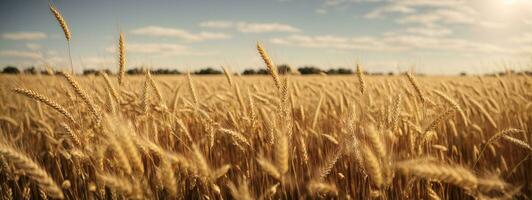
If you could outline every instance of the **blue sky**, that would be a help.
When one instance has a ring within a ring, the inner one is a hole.
[[[312,65],[325,69],[332,67],[352,67],[358,62],[369,71],[394,72],[408,70],[434,74],[449,74],[462,72],[477,73],[499,71],[506,67],[519,70],[529,69],[532,64],[532,0],[322,0],[155,0],[151,1],[131,0],[84,0],[56,0],[54,2],[67,21],[72,32],[72,55],[76,69],[92,68],[116,70],[117,48],[119,30],[126,34],[128,66],[135,66],[176,68],[182,71],[194,70],[207,66],[226,66],[234,71],[240,71],[246,68],[264,67],[255,49],[255,42],[261,41],[277,64],[289,64],[293,66]],[[25,66],[47,64],[61,70],[68,67],[66,44],[60,28],[48,9],[48,2],[44,0],[3,0],[0,7],[0,66],[10,65]]]

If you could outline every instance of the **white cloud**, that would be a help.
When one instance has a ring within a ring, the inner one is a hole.
[[[230,28],[234,27],[234,22],[230,21],[226,21],[214,20],[212,21],[205,21],[200,23],[199,25],[200,27],[213,28]]]
[[[42,32],[12,32],[10,33],[4,33],[2,36],[3,39],[12,40],[37,40],[46,39],[48,35]]]
[[[311,48],[330,48],[347,50],[352,49],[364,50],[375,51],[389,51],[402,50],[399,48],[391,46],[387,46],[386,44],[374,37],[344,37],[329,35],[314,36],[300,35],[292,35],[287,37],[282,37],[274,38],[270,41],[275,44],[291,46],[295,46]]]
[[[442,27],[411,27],[406,29],[406,32],[416,34],[425,36],[434,37],[446,36],[452,34],[452,30]]]
[[[83,63],[83,66],[90,68],[102,69],[113,68],[116,59],[110,57],[92,56],[88,56],[80,58],[80,63]]]
[[[0,51],[0,56],[5,57],[17,58],[32,59],[36,60],[44,58],[43,57],[43,55],[41,53],[37,52],[27,51],[9,50],[2,50],[4,51]]]
[[[27,48],[34,51],[39,50],[43,47],[39,44],[31,43],[27,43],[26,46]]]
[[[370,12],[365,15],[366,18],[379,18],[384,16],[390,13],[413,13],[417,12],[419,7],[428,8],[447,8],[454,7],[454,8],[463,6],[464,2],[455,0],[397,0],[395,1],[390,1],[391,3],[385,5],[377,8]]]
[[[519,36],[511,38],[510,41],[515,44],[518,45],[523,44],[527,44],[532,45],[532,33],[524,33]]]
[[[212,52],[196,52],[191,50],[186,46],[177,44],[161,43],[129,43],[126,49],[127,52],[136,53],[156,55],[166,56],[173,55],[203,55],[212,54]],[[113,46],[106,49],[109,52],[116,52],[116,47]]]
[[[216,40],[227,39],[231,37],[231,36],[224,33],[201,32],[197,33],[191,33],[187,31],[181,29],[169,28],[157,26],[145,26],[147,27],[142,27],[131,31],[132,34],[137,35],[147,36],[162,37],[174,37],[182,39],[188,41],[195,41]]]
[[[382,51],[419,51],[430,50],[450,52],[465,52],[488,53],[511,53],[511,51],[495,45],[470,41],[462,39],[452,38],[429,37],[422,35],[412,35],[388,34],[380,37],[364,36],[348,37],[344,37],[329,35],[315,36],[295,35],[284,37],[273,38],[270,42],[281,45],[305,47],[310,48],[329,48],[349,50]]]
[[[524,24],[528,26],[532,26],[532,20],[530,19],[524,19],[522,20]]]
[[[496,21],[497,17],[489,19],[487,16],[493,14],[493,10],[491,13],[484,13],[479,5],[484,4],[493,4],[494,0],[487,0],[483,1],[477,0],[462,1],[456,0],[397,0],[376,8],[365,15],[364,17],[368,19],[383,18],[394,15],[395,21],[401,24],[420,24],[425,26],[448,25],[453,25],[457,24],[474,26],[492,29],[505,27],[503,23]]]
[[[233,28],[240,32],[245,33],[255,33],[278,32],[300,32],[301,30],[293,26],[286,24],[273,22],[271,23],[262,23],[252,22],[238,21],[240,22],[232,21],[204,21],[199,24],[201,27],[226,29]]]
[[[315,12],[319,14],[326,14],[327,12],[327,10],[322,8],[318,8],[320,9],[316,9]]]
[[[393,1],[391,0],[323,0],[324,2],[323,4],[326,6],[338,6],[350,3],[355,3],[372,2],[380,2]]]
[[[460,9],[441,9],[433,10],[429,12],[417,14],[411,14],[397,20],[400,23],[417,23],[427,25],[433,25],[439,22],[446,24],[473,24],[479,20],[474,17],[476,13],[470,9],[462,8]]]
[[[255,33],[274,32],[300,32],[300,30],[290,25],[279,23],[256,23],[241,22],[237,23],[237,28],[240,32],[247,33]]]

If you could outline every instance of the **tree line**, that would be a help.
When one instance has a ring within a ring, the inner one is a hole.
[[[346,75],[355,73],[352,69],[339,67],[326,70],[323,70],[314,66],[304,66],[294,69],[287,65],[277,65],[279,75],[280,74],[293,74],[310,75],[315,74],[338,75]],[[5,66],[1,72],[2,74],[52,74],[57,72],[50,70],[42,70],[40,71],[34,67],[30,67],[20,70],[19,68],[12,66]],[[156,75],[178,75],[184,73],[176,69],[161,68],[159,69],[150,69],[150,73]],[[207,67],[191,72],[192,73],[198,75],[212,75],[223,74],[222,70],[211,67]],[[266,75],[270,73],[265,68],[257,69],[253,69],[249,68],[242,71],[241,75]],[[101,70],[91,69],[86,69],[81,73],[84,75],[96,75],[101,72],[104,72],[108,74],[114,74],[108,69]],[[126,74],[131,75],[139,75],[144,74],[145,69],[141,67],[136,67],[126,70]],[[368,73],[366,70],[363,74],[370,75],[394,75],[393,71],[386,73],[378,72]],[[507,74],[517,74],[517,72],[510,70],[511,71],[487,74],[492,76],[496,75],[503,76]],[[532,71],[523,71],[522,73],[528,75],[532,75]],[[468,74],[462,71],[459,76],[467,76]],[[422,73],[417,75],[423,75]]]
[[[293,69],[287,65],[277,65],[279,75],[280,74],[323,74],[321,73],[330,74],[352,74],[354,73],[352,69],[342,68],[335,68],[327,70],[323,70],[317,67],[313,66],[304,66],[297,69]],[[40,71],[34,67],[29,67],[22,70],[14,66],[7,66],[3,68],[2,73],[7,74],[46,74],[55,73],[48,70],[42,70]],[[207,67],[191,72],[191,73],[199,75],[210,75],[223,74],[221,68]],[[150,73],[156,75],[168,75],[183,74],[183,72],[176,69],[161,68],[157,69],[150,69]],[[241,75],[266,75],[270,73],[264,68],[260,69],[255,69],[249,68],[242,71]],[[141,67],[134,67],[126,70],[126,74],[131,75],[135,75],[144,74],[145,69]],[[81,73],[84,75],[98,74],[100,72],[104,72],[108,74],[113,74],[109,69],[100,70],[92,69],[86,69]]]

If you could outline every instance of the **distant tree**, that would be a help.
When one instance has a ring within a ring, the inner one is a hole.
[[[330,74],[342,74],[340,75],[345,74],[353,74],[353,71],[350,69],[342,68],[338,68],[336,69],[332,68],[330,69],[325,73]]]
[[[181,74],[181,72],[175,69],[171,70],[167,68],[160,68],[162,69],[150,70],[151,75],[152,74]]]
[[[319,73],[323,71],[313,66],[303,66],[305,67],[301,67],[297,70],[303,75],[310,74],[321,74]]]
[[[198,71],[194,72],[194,74],[203,75],[221,74],[223,73],[219,70],[214,69],[210,67],[202,69],[201,69]]]
[[[95,75],[99,72],[97,70],[93,69],[84,69],[83,71],[83,75]]]
[[[32,66],[32,67],[27,68],[23,70],[23,73],[26,74],[33,74],[31,75],[37,74],[37,69],[36,71],[35,67]]]
[[[112,70],[106,69],[102,70],[99,71],[102,72],[103,72],[109,75],[110,75],[114,74],[110,71]],[[98,74],[100,74],[99,72]]]
[[[388,76],[394,76],[394,72],[388,72]]]
[[[260,69],[256,72],[258,73],[256,74],[265,75],[269,74],[268,70],[264,69]]]
[[[462,72],[461,71],[460,76],[467,76],[467,73],[466,72]]]
[[[279,65],[277,66],[278,70],[278,73],[281,74],[286,74],[291,73],[292,70],[291,69],[289,65],[283,64],[284,65]]]
[[[19,74],[20,72],[21,71],[17,68],[13,66],[7,66],[3,69],[2,73],[9,74]]]
[[[258,73],[253,69],[245,69],[242,74],[245,75],[254,75]]]
[[[129,69],[125,72],[129,75],[137,75],[142,74],[144,73],[142,69],[140,68],[132,68],[130,69]]]

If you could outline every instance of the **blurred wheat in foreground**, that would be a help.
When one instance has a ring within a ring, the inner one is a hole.
[[[363,76],[359,66],[357,76],[293,76],[274,73],[272,77],[250,76],[234,76],[224,67],[225,76],[152,76],[147,71],[145,76],[119,76],[119,82],[105,74],[81,77],[65,73],[53,76],[2,75],[0,81],[0,194],[2,199],[283,199],[526,199],[532,196],[531,128],[532,124],[532,78],[522,75],[512,75],[501,77],[417,77],[411,73],[404,76]],[[270,71],[275,70],[271,60],[259,43],[258,48]]]

